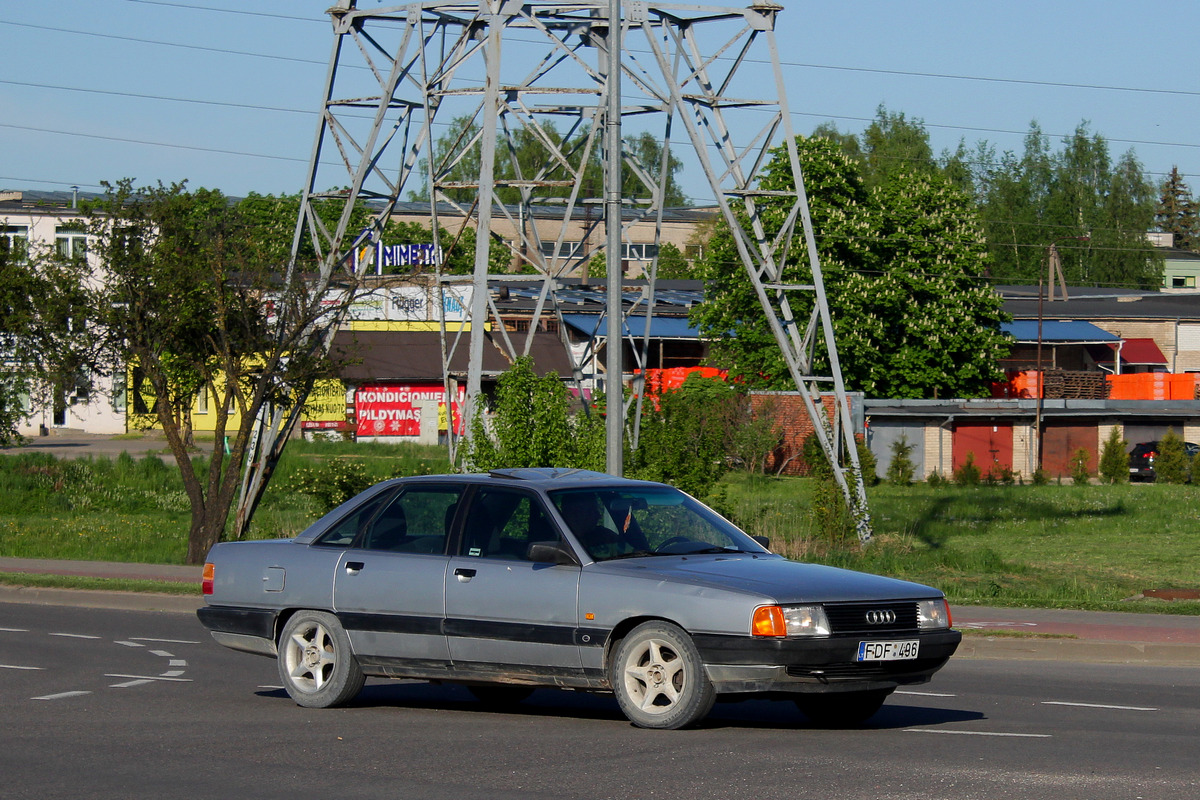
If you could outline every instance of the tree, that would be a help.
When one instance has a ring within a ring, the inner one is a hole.
[[[552,467],[603,470],[605,456],[603,422],[598,413],[570,412],[572,401],[561,379],[554,372],[538,378],[534,371],[531,357],[523,356],[518,358],[497,382],[490,423],[481,414],[474,419],[468,461],[478,470],[527,467]]]
[[[1157,454],[1154,460],[1155,483],[1186,484],[1191,480],[1190,469],[1191,465],[1182,439],[1173,428],[1169,428],[1160,441]]]
[[[1171,172],[1161,186],[1158,204],[1155,211],[1155,222],[1159,231],[1174,234],[1174,246],[1181,249],[1192,251],[1200,250],[1200,209],[1189,188],[1180,174],[1177,166],[1173,166]]]
[[[104,346],[101,356],[110,369],[130,369],[151,399],[146,410],[164,432],[168,446],[177,463],[191,507],[187,562],[200,563],[210,547],[222,538],[259,414],[269,404],[287,408],[296,394],[320,378],[333,376],[333,366],[313,334],[353,299],[355,286],[342,287],[341,303],[328,304],[328,293],[300,282],[282,287],[278,280],[287,264],[276,259],[285,251],[275,236],[284,226],[269,214],[269,225],[256,215],[258,208],[242,208],[213,190],[188,191],[183,184],[136,188],[130,180],[107,186],[104,198],[86,208],[104,282],[89,293],[87,330]],[[188,450],[186,415],[200,390],[208,392],[216,442],[228,441],[228,457],[219,445],[204,464]],[[315,265],[301,261],[298,272],[312,271]],[[288,213],[288,203],[268,204]]]
[[[879,397],[917,398],[933,396],[975,397],[987,394],[1008,342],[998,329],[1003,318],[1001,302],[982,278],[988,261],[970,199],[935,170],[918,175],[896,172],[869,193],[853,160],[830,140],[800,138],[798,144],[846,388]],[[706,300],[692,314],[711,343],[711,360],[742,380],[777,387],[788,385],[789,377],[749,279],[735,253],[727,229],[715,233],[700,274],[707,281]],[[761,187],[772,191],[791,188],[785,153],[778,149],[762,174]],[[783,277],[784,282],[805,283],[806,253],[794,253]],[[792,305],[801,320],[809,310],[798,295]],[[778,225],[782,209],[767,209],[768,224]]]
[[[1071,136],[1064,139],[1060,153],[1051,152],[1049,140],[1036,124],[1031,125],[1022,157],[1007,152],[980,181],[981,213],[992,262],[991,277],[1000,282],[1034,284],[1044,273],[1047,245],[1058,241],[1066,282],[1078,285],[1148,288],[1162,286],[1162,261],[1144,235],[1154,224],[1155,191],[1132,151],[1113,161],[1104,138],[1090,132],[1082,123]],[[1067,239],[1087,239],[1087,243],[1062,243]]]
[[[860,137],[862,145],[864,165],[863,171],[865,183],[872,188],[883,185],[893,176],[900,174],[911,175],[934,173],[939,171],[923,121],[919,119],[908,120],[903,112],[890,112],[881,104],[877,109],[875,119],[869,124]]]
[[[1128,483],[1129,479],[1129,456],[1126,448],[1127,446],[1119,426],[1113,426],[1102,448],[1099,466],[1099,471],[1102,482],[1110,484]]]
[[[658,255],[657,278],[669,280],[675,279],[680,280],[685,280],[693,277],[692,266],[677,246],[669,242],[660,246]]]

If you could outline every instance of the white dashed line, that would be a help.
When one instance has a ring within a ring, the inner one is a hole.
[[[42,670],[45,669],[41,667],[29,666],[11,665],[5,664],[0,664],[0,669],[27,670]]]
[[[1059,701],[1042,701],[1042,704],[1075,707],[1117,710],[1140,711],[1158,711],[1158,708],[1150,707],[1139,707],[1116,705],[1095,704]]]
[[[899,695],[921,696],[926,697],[950,698],[958,696],[957,695],[948,693],[938,693],[924,692],[904,691],[898,690],[893,693]]]
[[[166,676],[146,676],[140,675],[118,674],[105,673],[104,677],[117,678],[124,678],[149,681],[191,682],[193,682],[192,679]]]
[[[150,652],[154,655],[161,657],[169,658],[173,658],[173,654],[169,652],[162,650],[151,650]]]
[[[91,640],[97,640],[103,637],[93,635],[89,635],[70,633],[52,632],[47,635],[69,638],[73,638]]]
[[[184,674],[184,670],[169,670],[160,674],[160,677],[167,678],[174,677],[178,677]]]
[[[0,627],[0,632],[10,632],[14,633],[19,632],[29,632],[29,629],[22,629],[14,628]]]
[[[144,645],[140,643],[132,641],[121,640],[117,640],[113,643],[120,645],[130,647],[144,647]]]
[[[34,700],[55,700],[86,695],[92,693],[88,691],[69,691],[56,694],[42,696],[30,698]]]
[[[153,683],[153,681],[148,679],[137,679],[139,680],[134,680],[123,683],[114,684],[110,685],[110,688],[128,688]]]
[[[168,666],[173,667],[187,667],[187,661],[182,659],[171,659],[168,664]]]
[[[280,685],[261,685],[256,688],[262,689],[275,690],[281,690],[285,688],[284,686]]]
[[[157,638],[139,637],[128,637],[133,641],[158,643],[187,644],[200,644],[201,642],[193,640],[182,640]]]
[[[1048,734],[1007,733],[1001,732],[961,731],[953,730],[921,729],[903,729],[909,732],[919,732],[937,734],[979,736],[1002,737],[1027,738],[1053,738]]]

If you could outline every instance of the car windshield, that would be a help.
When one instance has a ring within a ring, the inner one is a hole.
[[[549,495],[555,507],[574,535],[593,560],[600,561],[621,558],[739,552],[766,553],[765,549],[725,519],[684,493],[669,487],[553,490]]]

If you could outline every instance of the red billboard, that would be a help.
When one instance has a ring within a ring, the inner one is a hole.
[[[447,430],[446,393],[441,384],[425,383],[421,384],[389,384],[365,385],[358,388],[355,393],[356,433],[357,437],[387,437],[394,436],[415,437],[420,435],[422,409],[429,409],[432,404],[437,403],[438,431]],[[459,387],[458,396],[453,405],[455,432],[462,434],[461,406],[465,398],[465,387]]]

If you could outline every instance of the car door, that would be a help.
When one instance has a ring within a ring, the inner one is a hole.
[[[537,495],[508,488],[480,487],[468,502],[457,554],[451,558],[446,578],[446,634],[456,674],[578,676],[583,671],[575,635],[578,624],[577,599],[580,575],[579,566],[530,562],[526,554],[530,542],[561,542],[561,537]]]
[[[448,532],[464,488],[460,484],[409,484],[381,502],[381,507],[359,533],[355,546],[345,551],[334,582],[334,607],[348,634],[361,665],[389,668],[396,674],[427,674],[447,669],[450,655],[442,628],[445,611],[443,590],[448,560],[445,550]]]

